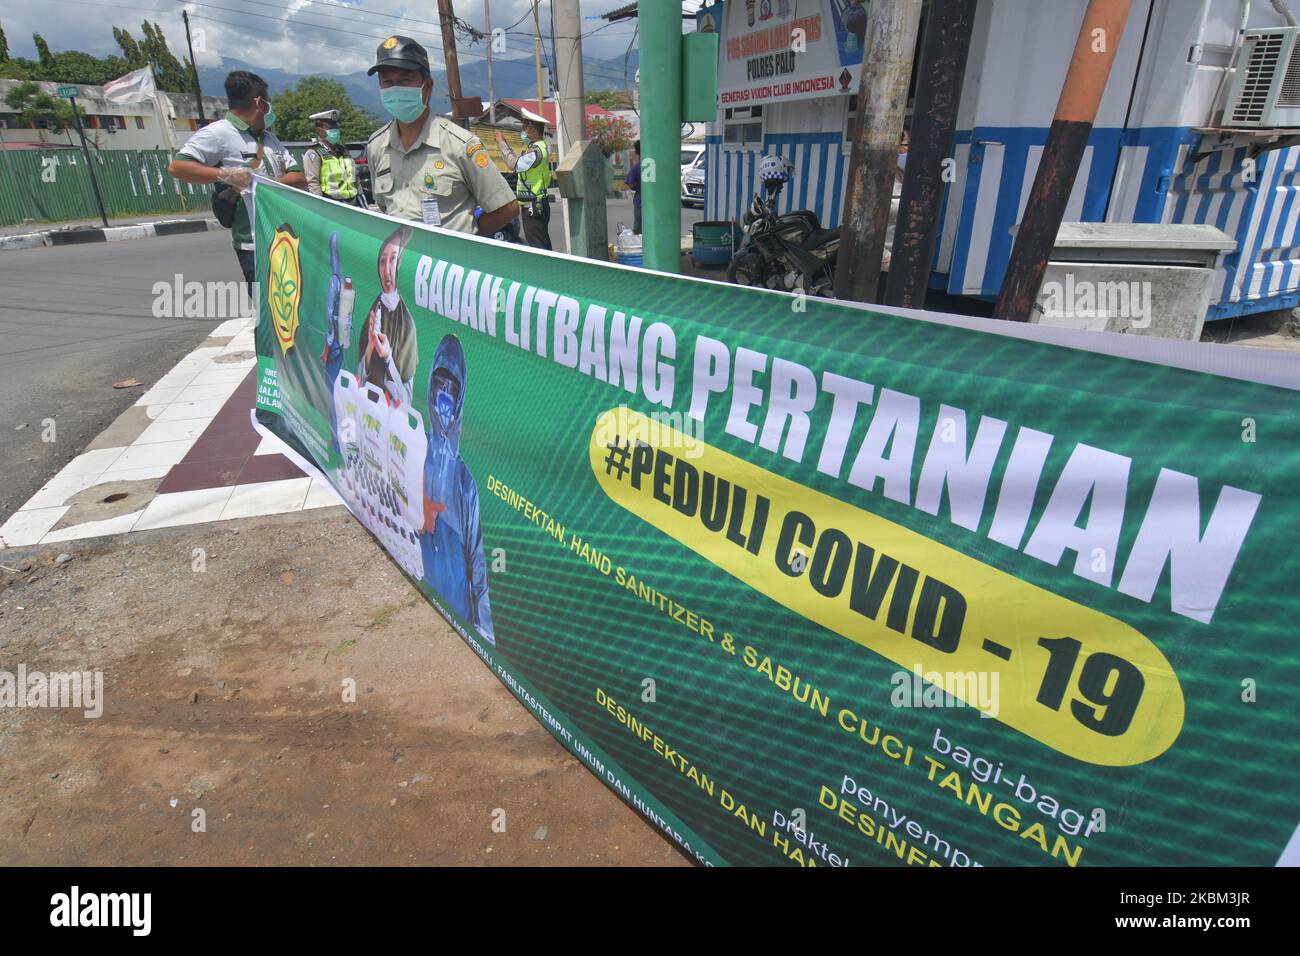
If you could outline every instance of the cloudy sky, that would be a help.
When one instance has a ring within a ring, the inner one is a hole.
[[[138,40],[140,22],[146,18],[161,25],[175,54],[183,57],[186,47],[181,11],[187,8],[195,34],[195,56],[201,65],[216,65],[222,56],[297,73],[349,73],[369,67],[376,43],[394,32],[411,36],[428,46],[436,68],[441,66],[441,37],[435,0],[174,0],[5,0],[0,17],[13,56],[35,57],[32,32],[40,32],[54,50],[76,49],[99,55],[119,52],[110,32],[113,25],[128,27]],[[633,36],[635,20],[608,25],[599,15],[624,5],[627,0],[586,0],[582,4],[585,59],[623,57]],[[505,58],[532,55],[532,0],[489,0],[492,27],[507,30]],[[485,21],[484,0],[454,0],[455,15],[482,31]],[[473,44],[457,40],[462,61],[481,59],[486,53],[486,40]],[[541,0],[540,17],[544,37],[550,34],[550,1]],[[679,0],[686,11],[694,11],[702,0]]]

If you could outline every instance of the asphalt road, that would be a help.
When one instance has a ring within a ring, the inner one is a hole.
[[[185,282],[233,281],[241,275],[226,232],[211,232],[155,238],[2,252],[0,258],[0,327],[7,341],[0,353],[0,447],[0,523],[10,515],[158,379],[230,315],[205,319],[154,317],[154,283],[173,283],[178,272]],[[631,200],[609,202],[609,238],[614,241],[619,221],[632,225]],[[551,223],[552,242],[560,249],[564,227],[557,203]],[[703,216],[700,210],[682,209],[683,234]],[[144,387],[114,390],[113,383],[134,377]],[[43,441],[46,420],[54,421],[54,442]]]
[[[6,341],[0,352],[0,490],[0,518],[2,522],[143,393],[143,388],[114,389],[112,384],[132,377],[149,386],[202,341],[225,317],[203,319],[153,317],[154,283],[172,283],[177,272],[192,282],[239,280],[240,272],[226,232],[210,232],[136,240],[0,252],[0,326]],[[46,419],[54,422],[54,442],[42,441]]]

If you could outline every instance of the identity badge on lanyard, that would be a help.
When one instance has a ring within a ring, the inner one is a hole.
[[[431,194],[436,180],[432,174],[426,173],[423,182],[425,193],[421,201],[422,217],[423,224],[437,226],[441,225],[440,211],[437,198]]]

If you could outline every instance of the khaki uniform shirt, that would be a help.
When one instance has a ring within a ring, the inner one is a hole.
[[[473,212],[477,205],[486,213],[494,212],[514,201],[515,196],[478,137],[430,110],[420,136],[409,151],[403,149],[396,121],[392,121],[372,135],[366,146],[367,162],[371,171],[373,197],[380,210],[392,216],[417,221],[424,221],[422,202],[426,197],[436,199],[442,228],[470,234],[477,232]]]

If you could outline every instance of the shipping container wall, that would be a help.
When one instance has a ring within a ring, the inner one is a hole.
[[[1067,206],[1066,221],[1211,223],[1237,240],[1238,248],[1220,263],[1218,292],[1206,318],[1214,319],[1300,304],[1300,148],[1260,149],[1260,142],[1242,138],[1225,141],[1203,130],[1219,121],[1211,112],[1225,85],[1240,27],[1276,27],[1284,24],[1269,0],[1136,0]],[[931,285],[954,293],[992,298],[998,293],[1041,156],[1084,9],[1085,0],[987,0],[978,6],[955,137],[951,181],[943,205]],[[709,129],[706,212],[709,219],[740,219],[756,188],[754,172],[759,156],[773,151],[795,162],[795,182],[782,198],[780,209],[810,208],[830,227],[841,223],[847,170],[847,96],[765,105],[762,142],[739,147],[727,144],[724,112]]]

